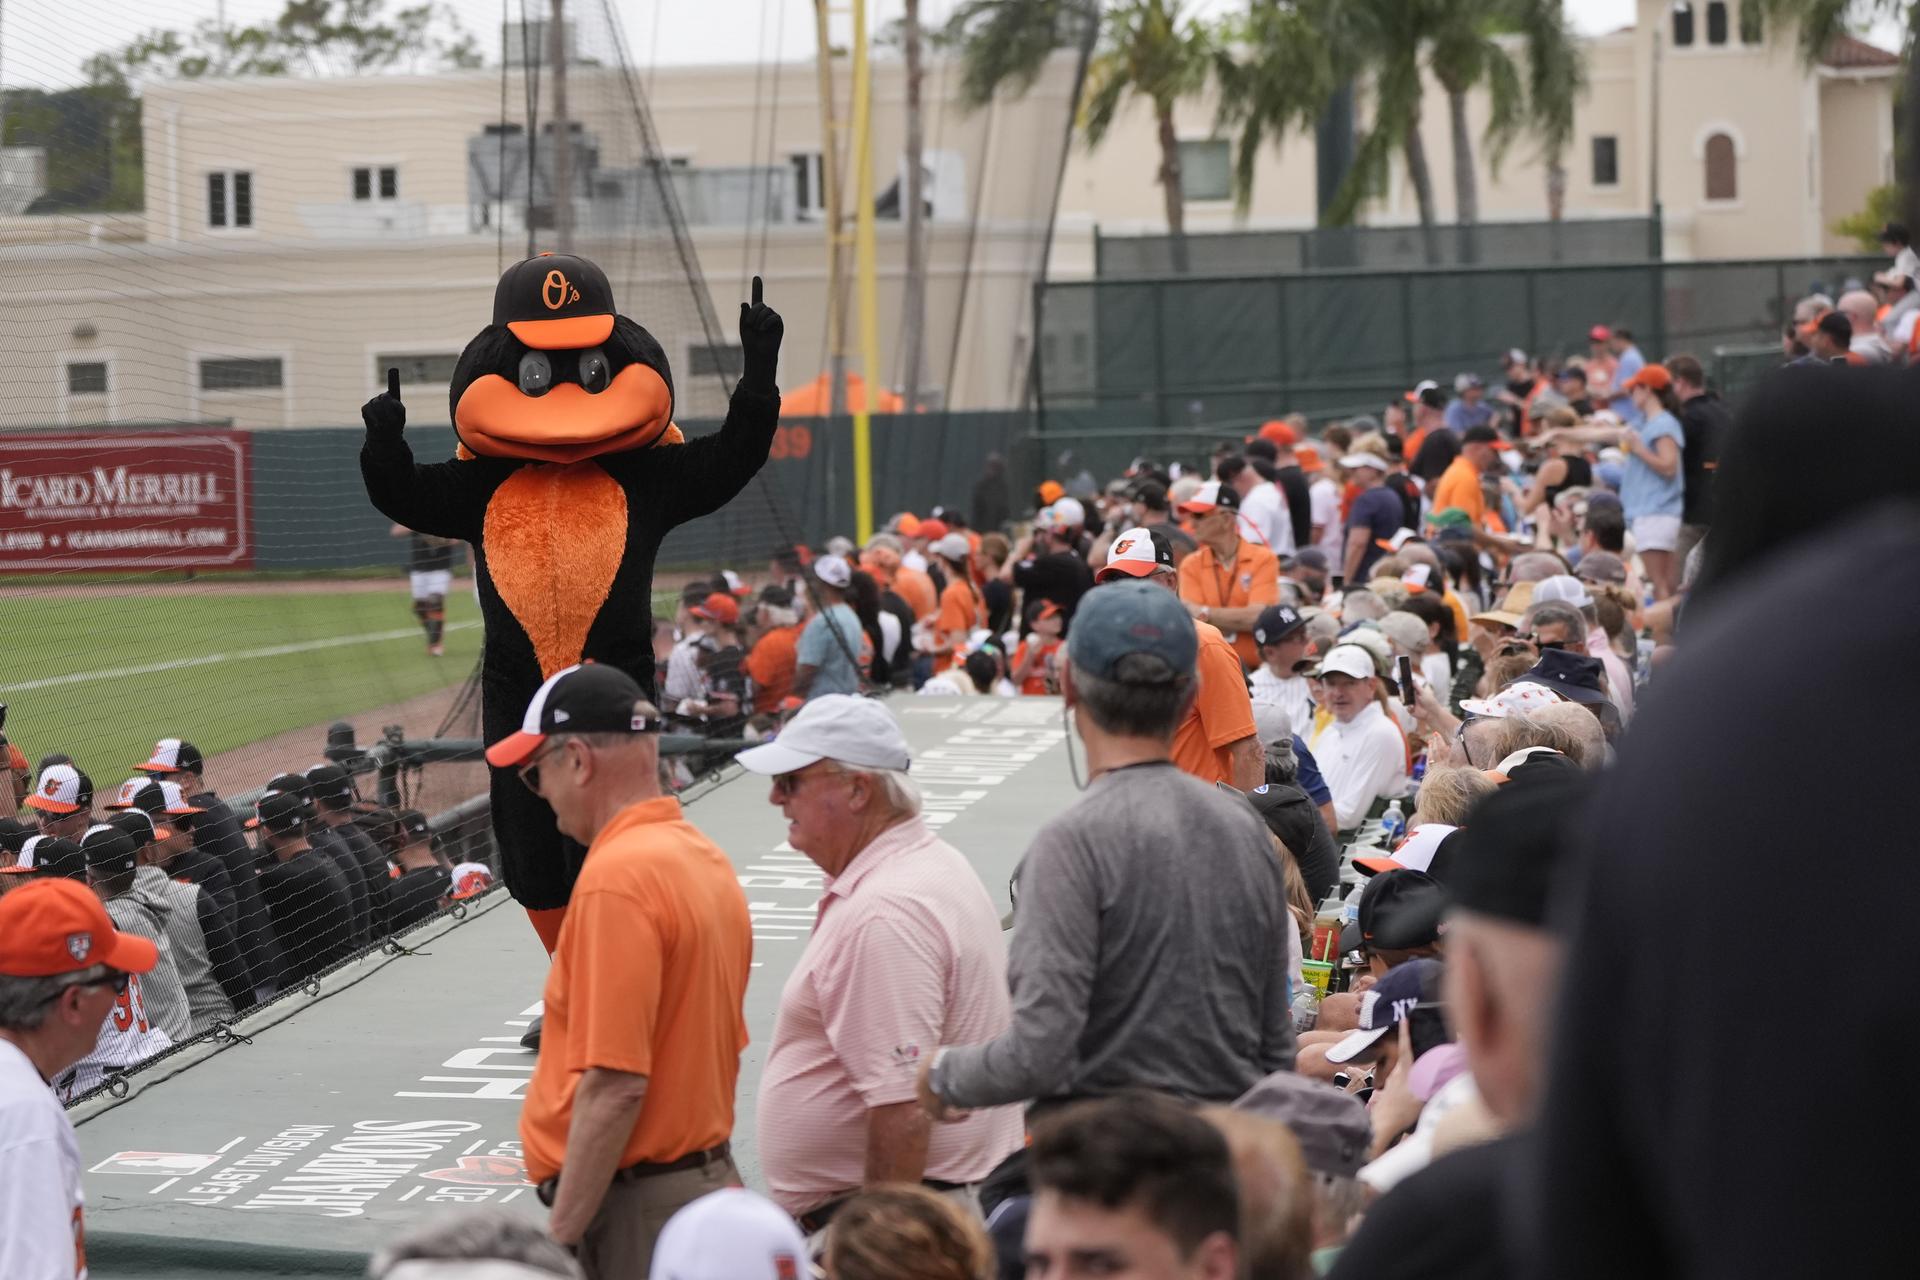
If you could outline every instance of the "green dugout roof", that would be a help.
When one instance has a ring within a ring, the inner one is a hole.
[[[517,1042],[539,1003],[546,958],[522,912],[497,890],[456,919],[446,915],[400,938],[400,945],[324,977],[320,990],[284,999],[239,1021],[233,1041],[192,1047],[134,1073],[124,1098],[98,1096],[73,1108],[86,1174],[88,1260],[95,1277],[361,1276],[371,1252],[438,1216],[482,1205],[533,1216],[544,1214],[520,1164],[516,1119],[534,1060]],[[930,822],[970,859],[1003,910],[1007,883],[1034,830],[1074,800],[1058,699],[902,698],[891,701],[909,735]],[[781,990],[811,930],[821,877],[811,862],[784,846],[784,825],[761,780],[736,768],[689,800],[688,813],[735,861],[755,925],[755,967],[745,1006],[752,1042],[743,1058],[733,1145],[748,1185],[758,1184],[754,1101]]]

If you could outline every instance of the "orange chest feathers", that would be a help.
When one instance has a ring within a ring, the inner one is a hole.
[[[608,598],[624,554],[629,514],[625,491],[599,464],[588,461],[565,465],[531,465],[520,468],[494,491],[485,515],[483,533],[489,575],[499,597],[530,638],[544,678],[580,660],[590,627]]]

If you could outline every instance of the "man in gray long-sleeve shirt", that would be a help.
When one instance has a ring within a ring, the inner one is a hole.
[[[1019,871],[1019,919],[1009,958],[1014,1017],[1009,1031],[986,1045],[940,1048],[922,1071],[921,1103],[938,1119],[955,1109],[1081,1097],[1143,1087],[1194,1100],[1228,1101],[1294,1060],[1286,935],[1294,925],[1286,907],[1283,873],[1260,821],[1244,803],[1183,773],[1168,760],[1172,736],[1194,692],[1195,631],[1178,599],[1147,583],[1103,585],[1084,597],[1070,639],[1065,695],[1086,748],[1091,783],[1080,803],[1040,830]]]

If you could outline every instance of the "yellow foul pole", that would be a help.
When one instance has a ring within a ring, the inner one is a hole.
[[[853,0],[853,117],[856,218],[856,297],[864,388],[860,404],[853,412],[854,479],[858,541],[863,545],[873,532],[873,512],[871,462],[871,412],[883,385],[878,353],[876,258],[871,133],[871,106],[872,94],[867,25],[867,0]]]

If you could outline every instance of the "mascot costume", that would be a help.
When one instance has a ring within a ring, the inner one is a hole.
[[[512,266],[497,284],[492,323],[467,344],[449,389],[459,455],[452,461],[420,465],[403,437],[405,418],[396,371],[389,371],[388,390],[363,406],[362,476],[374,507],[409,530],[471,543],[485,628],[481,676],[484,738],[492,744],[517,731],[529,701],[547,676],[587,659],[615,666],[652,691],[651,589],[657,550],[669,529],[722,507],[755,475],[768,456],[780,412],[775,372],[784,323],[764,302],[758,276],[738,321],[744,368],[719,433],[687,443],[673,423],[674,387],[665,351],[647,329],[615,311],[610,281],[596,265],[578,256],[543,254]],[[506,884],[552,953],[585,850],[559,834],[551,809],[508,769],[491,768],[492,819]]]

